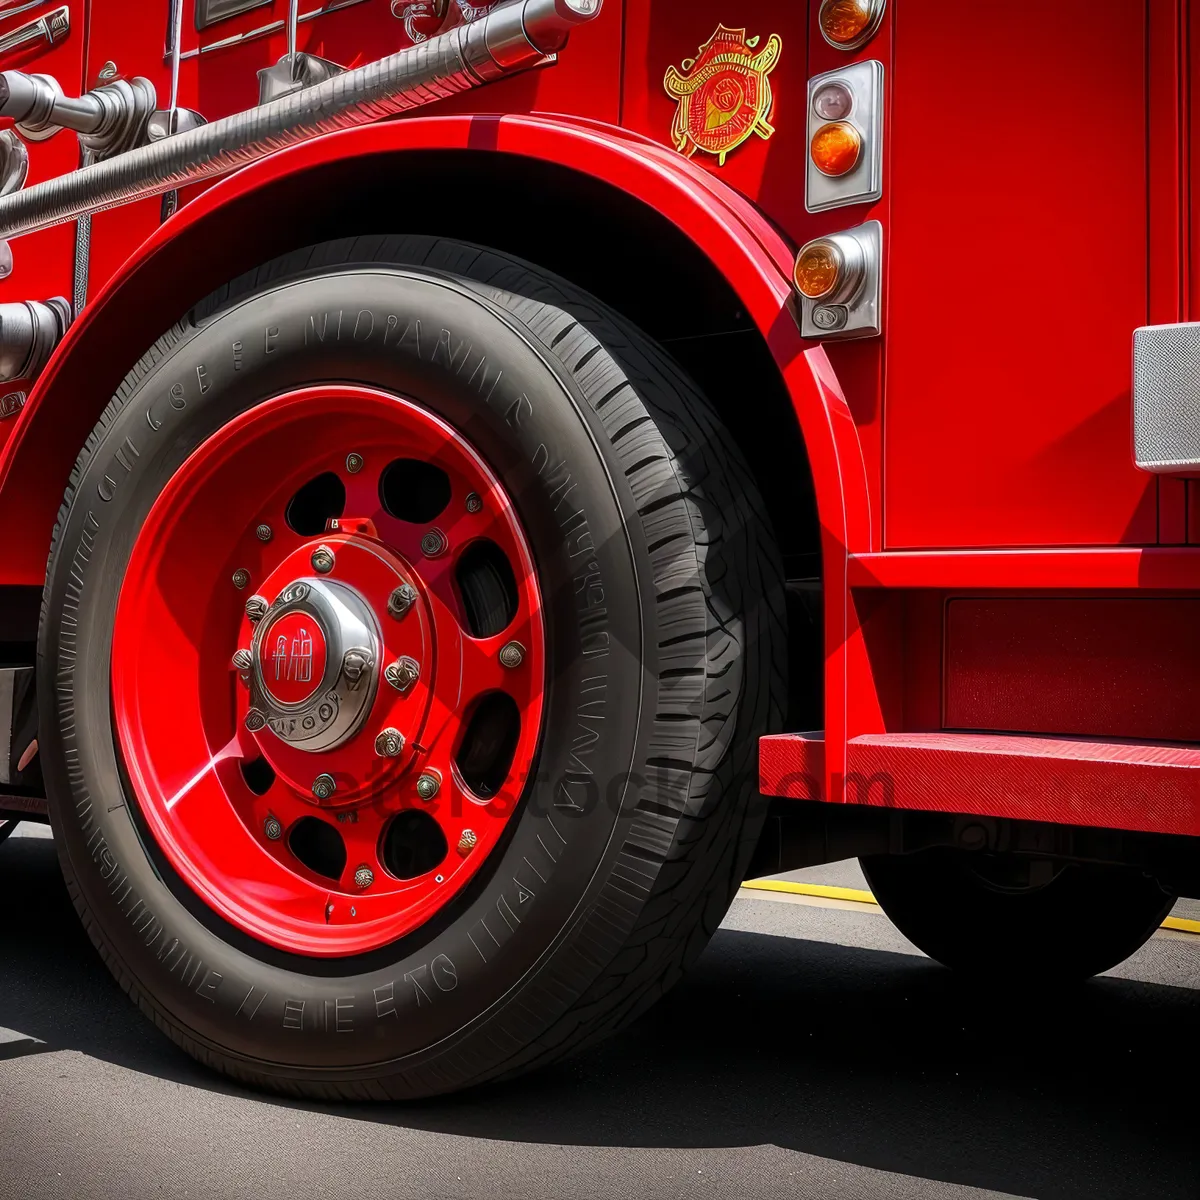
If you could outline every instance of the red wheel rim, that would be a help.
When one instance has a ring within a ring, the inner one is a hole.
[[[138,804],[154,838],[175,871],[218,914],[253,937],[284,950],[318,956],[355,955],[385,945],[421,926],[461,891],[499,843],[532,768],[541,724],[545,653],[542,607],[531,553],[513,506],[488,466],[459,433],[428,411],[396,395],[332,384],[301,390],[263,402],[230,422],[195,450],[165,486],[136,538],[118,601],[112,647],[112,698],[116,736]],[[345,489],[344,512],[320,531],[291,528],[288,507],[307,482],[333,475]],[[397,461],[427,484],[417,512],[395,513],[380,485],[386,470]],[[468,566],[483,555],[504,598],[481,629]],[[475,776],[480,754],[499,739],[486,778]],[[329,830],[346,852],[341,867]],[[475,736],[485,716],[497,727]]]

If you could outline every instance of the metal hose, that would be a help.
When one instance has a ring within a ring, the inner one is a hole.
[[[562,48],[572,28],[597,16],[603,0],[510,0],[476,21],[458,27],[388,57],[261,106],[121,154],[0,199],[0,239],[13,238],[229,172],[309,138],[390,117],[535,66]]]
[[[44,302],[16,302],[0,304],[0,382],[5,383],[18,379],[35,379],[72,323],[71,307],[65,299],[57,297]]]

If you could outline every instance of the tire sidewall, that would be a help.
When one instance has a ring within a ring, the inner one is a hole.
[[[69,878],[103,932],[103,949],[140,1000],[193,1041],[254,1064],[325,1068],[347,1078],[405,1059],[416,1090],[443,1090],[504,1060],[582,992],[620,946],[637,908],[611,903],[610,943],[576,937],[582,917],[603,897],[631,805],[632,782],[649,775],[642,697],[655,672],[652,587],[634,504],[601,426],[567,371],[510,316],[454,279],[396,268],[333,272],[273,287],[184,328],[128,393],[85,459],[52,558],[39,658],[47,768],[55,830]],[[194,448],[238,413],[290,388],[324,381],[366,384],[410,398],[448,420],[474,444],[509,490],[537,560],[546,614],[549,668],[539,762],[507,841],[485,865],[452,924],[421,931],[347,970],[266,952],[201,910],[146,840],[112,734],[109,667],[113,614],[133,540],[163,485]],[[513,1004],[536,975],[537,1003]]]

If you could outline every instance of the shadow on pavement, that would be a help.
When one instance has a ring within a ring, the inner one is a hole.
[[[826,1158],[913,1176],[1044,1198],[1163,1197],[1200,1195],[1200,1153],[1195,1136],[1200,992],[1116,979],[1098,980],[1071,994],[1026,1001],[980,995],[923,958],[723,929],[688,980],[625,1034],[575,1059],[518,1081],[412,1106],[281,1105],[439,1133],[521,1142],[628,1147],[725,1147],[770,1143]],[[135,1010],[107,973],[82,932],[61,882],[50,840],[14,839],[0,851],[0,1027],[159,1078],[223,1093],[238,1107],[246,1093],[193,1063]]]

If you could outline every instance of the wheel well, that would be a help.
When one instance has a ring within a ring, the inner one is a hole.
[[[804,444],[787,390],[765,340],[744,311],[733,289],[698,247],[663,216],[619,189],[555,164],[514,156],[465,151],[416,152],[372,164],[370,186],[321,189],[328,197],[316,223],[290,249],[314,241],[359,234],[405,232],[454,237],[513,254],[562,275],[625,315],[663,346],[685,367],[716,407],[748,461],[761,489],[792,576],[819,577],[819,532],[814,491]],[[421,180],[421,195],[433,199],[414,206],[395,203],[411,179]]]
[[[791,730],[823,728],[823,629],[820,540],[815,494],[806,450],[787,389],[764,338],[743,309],[730,284],[696,245],[657,211],[610,185],[551,163],[501,155],[438,152],[427,166],[431,193],[439,198],[414,221],[405,215],[405,231],[463,238],[522,257],[568,278],[632,320],[678,360],[713,403],[748,462],[762,493],[786,565],[789,633],[789,709],[784,724]],[[381,227],[382,211],[366,216],[343,204],[330,213],[344,235],[347,223],[362,231]]]
[[[163,247],[165,263],[141,294],[126,297],[129,287],[107,302],[139,345],[90,338],[85,394],[62,378],[53,387],[56,449],[36,464],[42,491],[51,487],[49,459],[71,445],[46,518],[52,522],[74,456],[125,374],[165,329],[205,295],[246,270],[303,246],[350,236],[412,232],[475,242],[518,256],[562,275],[634,321],[678,360],[715,405],[759,484],[791,579],[809,581],[803,593],[789,589],[789,615],[792,621],[793,678],[803,682],[800,708],[788,717],[791,729],[820,726],[820,532],[809,460],[792,402],[772,353],[727,280],[697,245],[661,213],[612,184],[552,162],[486,150],[436,149],[337,157],[296,175],[283,175],[231,201]],[[64,412],[63,387],[81,398]]]
[[[785,562],[789,627],[789,730],[823,728],[823,629],[820,534],[814,488],[806,448],[787,389],[764,337],[745,312],[733,288],[696,244],[660,213],[616,187],[553,163],[507,155],[439,151],[404,155],[379,171],[370,205],[344,194],[330,204],[322,232],[324,238],[395,229],[395,205],[384,199],[402,186],[400,176],[422,179],[424,193],[437,198],[418,212],[404,211],[403,230],[472,241],[524,258],[571,280],[632,320],[679,361],[713,403],[748,462],[761,491]]]

